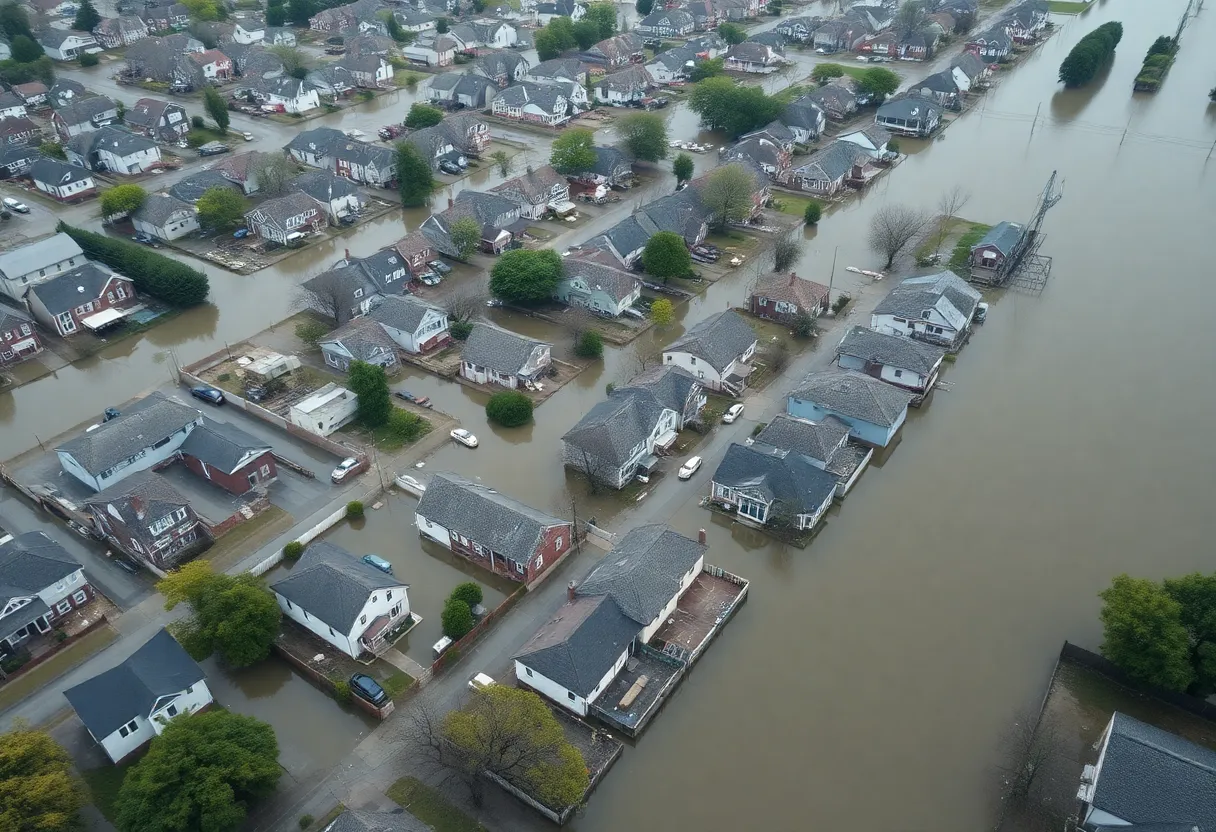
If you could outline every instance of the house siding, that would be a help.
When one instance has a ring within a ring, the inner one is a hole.
[[[557,561],[571,545],[572,525],[560,524],[546,529],[539,544],[529,556],[527,562],[517,566],[484,542],[466,538],[426,518],[420,514],[415,514],[415,523],[421,535],[449,548],[452,552],[480,566],[509,579],[530,584]]]
[[[799,399],[791,394],[787,402],[787,412],[793,416],[813,421],[821,421],[829,416],[835,416],[849,426],[851,436],[860,441],[876,447],[886,447],[901,427],[906,418],[907,412],[906,407],[891,427],[882,426],[842,414],[809,401]]]
[[[520,660],[515,661],[516,676],[519,681],[545,696],[555,703],[580,716],[586,716],[590,706],[622,670],[632,650],[632,643],[616,660],[611,668],[594,688],[592,693],[585,699],[570,692],[566,688],[529,668]]]
[[[271,451],[266,451],[232,473],[225,472],[194,457],[183,454],[182,459],[187,468],[199,476],[214,483],[230,493],[239,495],[259,486],[264,486],[277,479],[277,467]]]
[[[190,686],[190,692],[182,691],[170,702],[162,699],[159,710],[147,715],[137,715],[133,720],[137,726],[135,731],[122,738],[119,730],[101,739],[94,737],[100,744],[114,763],[120,762],[164,731],[164,727],[158,719],[162,717],[169,719],[166,710],[170,705],[174,706],[178,714],[197,712],[213,702],[213,697],[205,681],[201,679]]]

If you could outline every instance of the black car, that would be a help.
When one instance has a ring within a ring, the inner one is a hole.
[[[356,673],[350,678],[349,685],[352,693],[376,706],[380,706],[388,702],[388,695],[380,685],[373,679],[365,674]]]
[[[222,392],[216,388],[205,386],[191,388],[190,394],[196,398],[205,401],[214,405],[222,405],[225,400]]]
[[[131,574],[138,574],[140,570],[139,567],[130,561],[120,557],[113,557],[112,562],[120,569]]]
[[[439,165],[439,169],[443,172],[452,175],[459,175],[461,171],[460,167],[455,163],[448,160],[442,160]]]

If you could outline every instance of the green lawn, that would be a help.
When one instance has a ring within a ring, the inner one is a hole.
[[[213,546],[201,555],[201,559],[209,560],[216,572],[224,572],[244,557],[277,535],[285,531],[292,525],[293,519],[289,513],[279,507],[271,505],[267,510],[255,517],[240,524],[218,539]]]
[[[379,683],[386,692],[390,698],[395,700],[413,684],[414,680],[411,676],[401,671],[397,671]]]
[[[394,783],[386,792],[387,796],[437,832],[487,832],[486,828],[451,804],[439,793],[415,778],[411,777],[403,777]]]
[[[784,192],[780,192],[774,196],[774,202],[777,209],[781,212],[801,219],[805,214],[806,208],[813,200],[812,198],[793,195]]]
[[[114,804],[126,773],[135,761],[131,761],[120,765],[111,765],[82,771],[81,775],[91,794],[93,803],[108,821],[114,823]]]
[[[362,442],[375,445],[380,452],[393,452],[401,449],[429,433],[431,429],[431,424],[427,419],[420,417],[422,424],[421,432],[412,439],[405,439],[395,433],[386,425],[370,430],[356,422],[344,427],[341,431],[351,435]]]
[[[344,812],[346,807],[341,803],[339,803],[318,821],[315,821],[306,828],[309,829],[323,830],[339,816]]]
[[[993,226],[978,223],[972,225],[970,230],[965,233],[954,247],[948,266],[951,270],[959,271],[967,268],[971,247],[977,244]]]
[[[98,652],[116,639],[118,633],[107,625],[92,631],[66,647],[44,662],[0,687],[0,712],[11,707],[53,680]]]
[[[1078,14],[1088,8],[1091,4],[1087,2],[1074,2],[1071,0],[1049,0],[1048,4],[1050,12],[1060,14]]]
[[[892,69],[888,64],[872,64],[868,62],[859,62],[855,61],[847,62],[839,62],[831,61],[836,65],[840,67],[845,74],[855,79],[860,80],[866,71],[880,66],[887,69]],[[900,73],[896,72],[895,75],[902,77]]]
[[[187,141],[191,147],[197,147],[210,142],[226,142],[232,140],[233,133],[225,134],[220,132],[212,128],[205,128],[194,128],[190,130],[187,136]]]

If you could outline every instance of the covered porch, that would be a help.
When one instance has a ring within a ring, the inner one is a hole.
[[[1,631],[5,634],[0,640],[0,652],[7,654],[15,653],[27,640],[50,632],[52,628],[50,622],[52,611],[42,599],[35,597],[34,599],[7,616]]]
[[[399,608],[395,607],[389,614],[380,615],[371,622],[358,640],[361,652],[374,658],[384,654],[421,619],[416,619],[413,613],[401,614]]]

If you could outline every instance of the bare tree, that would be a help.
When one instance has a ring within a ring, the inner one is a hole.
[[[594,495],[602,493],[607,486],[614,480],[617,473],[610,463],[584,449],[579,448],[578,453],[578,458],[572,468],[585,476],[587,480],[590,492]]]
[[[404,732],[407,738],[414,743],[415,758],[423,767],[439,777],[442,783],[455,782],[465,787],[475,805],[480,805],[484,797],[485,781],[480,771],[470,771],[457,751],[443,736],[443,716],[426,705],[416,705],[411,712],[411,719]]]
[[[786,272],[795,264],[801,255],[802,247],[802,239],[800,234],[791,233],[778,239],[773,250],[774,263],[773,270],[777,272]]]
[[[900,204],[888,204],[880,208],[873,217],[869,233],[869,244],[872,249],[887,258],[883,268],[890,269],[895,260],[921,231],[929,220],[928,215],[923,211]]]
[[[939,256],[941,247],[950,232],[952,221],[967,203],[971,196],[970,192],[957,185],[940,195],[938,203],[939,224],[934,236],[935,254]]]
[[[351,320],[354,309],[354,297],[351,287],[345,279],[341,269],[331,269],[312,278],[301,285],[298,305],[332,319],[340,326]]]
[[[784,340],[774,340],[763,345],[762,349],[765,361],[775,374],[780,374],[788,367],[791,355],[789,343]]]
[[[285,154],[269,153],[257,153],[251,163],[250,168],[250,176],[256,181],[259,192],[267,196],[277,196],[286,193],[289,189],[291,180],[295,178],[299,172],[296,166],[289,160]]]
[[[485,307],[487,296],[478,286],[466,284],[448,296],[445,302],[445,308],[452,322],[461,322],[468,321],[480,314]]]
[[[1060,728],[1056,720],[1048,713],[1039,720],[1034,712],[1026,710],[1017,716],[1002,737],[1002,761],[998,766],[1001,773],[1002,815],[1011,814],[1023,820],[1022,826],[1059,829],[1064,816],[1071,810],[1071,805],[1060,805],[1058,792],[1070,797],[1076,785],[1069,768],[1069,783],[1061,792],[1058,783],[1052,783],[1055,777],[1062,774],[1066,758],[1063,752]],[[1060,771],[1052,770],[1058,765],[1062,766]]]

